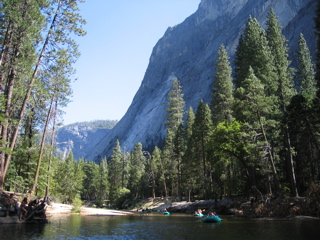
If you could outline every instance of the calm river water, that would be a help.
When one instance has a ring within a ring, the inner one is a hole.
[[[151,214],[140,216],[94,216],[64,215],[53,216],[49,220],[49,224],[40,225],[30,224],[4,224],[0,225],[0,239],[8,240],[15,239],[119,239],[176,239],[207,239],[230,240],[282,240],[286,239],[291,240],[320,240],[320,220],[302,220],[286,221],[282,220],[264,221],[236,219],[230,216],[221,216],[224,220],[220,223],[202,223],[200,218],[184,214],[173,214],[170,216],[166,216],[158,214]]]

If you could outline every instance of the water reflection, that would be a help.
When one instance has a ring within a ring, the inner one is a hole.
[[[230,216],[223,216],[224,221],[220,223],[202,223],[200,218],[195,217],[183,214],[173,214],[169,216],[154,214],[153,215],[137,216],[95,216],[61,215],[55,216],[49,219],[50,224],[14,224],[0,225],[0,238],[8,240],[13,239],[170,239],[200,239],[204,238],[208,239],[231,240],[239,240],[243,239],[250,240],[268,240],[272,239],[276,240],[287,239],[294,240],[309,239],[307,240],[319,239],[320,233],[320,220],[274,221],[258,221],[242,220],[236,219]]]
[[[1,224],[0,227],[0,239],[8,240],[15,239],[42,239],[40,238],[44,235],[44,231],[47,225],[43,224]]]

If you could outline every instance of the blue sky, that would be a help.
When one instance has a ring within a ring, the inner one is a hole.
[[[88,35],[77,39],[81,56],[74,66],[77,72],[74,77],[78,79],[72,83],[73,95],[67,107],[63,109],[65,113],[63,117],[65,125],[77,122],[97,120],[119,120],[123,117],[131,103],[142,81],[149,62],[149,58],[156,43],[164,34],[166,29],[182,22],[197,10],[200,0],[124,0],[120,1],[106,0],[86,0],[86,2],[80,5],[80,13],[87,22],[85,29]]]

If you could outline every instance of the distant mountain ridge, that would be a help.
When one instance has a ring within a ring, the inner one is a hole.
[[[72,151],[75,160],[77,160],[86,156],[95,146],[118,122],[113,120],[94,120],[96,121],[84,122],[79,122],[67,125],[63,127],[59,128],[56,134],[56,145],[58,149],[56,154],[61,154],[64,160]]]
[[[161,146],[165,136],[165,129],[167,94],[170,90],[172,78],[177,77],[183,86],[184,99],[186,103],[186,110],[191,106],[195,109],[202,98],[207,104],[211,97],[211,90],[218,50],[221,44],[225,45],[232,62],[240,34],[241,35],[250,15],[255,17],[264,27],[269,10],[273,8],[283,28],[283,33],[288,40],[290,58],[295,62],[294,58],[297,50],[299,33],[303,33],[312,53],[315,53],[314,16],[315,18],[316,1],[312,0],[202,0],[197,11],[180,24],[167,29],[164,35],[157,43],[153,49],[146,72],[140,87],[135,96],[127,112],[117,125],[103,136],[98,144],[86,155],[86,159],[98,162],[105,156],[110,157],[116,140],[118,139],[122,147],[129,151],[133,149],[135,143],[141,142],[144,148],[152,150],[154,145]]]

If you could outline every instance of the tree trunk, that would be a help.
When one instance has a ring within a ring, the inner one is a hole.
[[[288,171],[289,171],[291,195],[294,197],[298,197],[298,193],[296,181],[295,174],[293,158],[291,148],[291,144],[290,137],[287,126],[285,130],[287,132],[285,133],[286,139],[286,143],[288,151],[287,161],[288,163]]]
[[[259,121],[259,122],[264,139],[267,147],[268,157],[269,161],[271,165],[272,171],[275,181],[275,182],[277,189],[278,193],[282,192],[281,191],[281,187],[277,172],[274,161],[273,155],[271,149],[271,147],[266,135],[260,114],[258,111],[257,113]]]
[[[45,197],[47,198],[49,197],[49,193],[50,187],[49,189],[50,183],[50,176],[51,164],[53,153],[53,149],[55,142],[55,128],[56,124],[57,112],[58,104],[56,100],[55,104],[55,108],[53,121],[53,125],[51,137],[51,150],[49,158],[48,168],[47,171],[48,171],[47,176],[47,183]]]
[[[35,192],[35,190],[37,183],[39,175],[40,167],[41,165],[44,148],[46,141],[46,136],[50,120],[52,112],[52,108],[55,96],[55,93],[54,93],[51,99],[50,106],[47,115],[43,132],[40,148],[38,160],[37,167],[34,179],[34,182],[31,189],[32,192]]]

